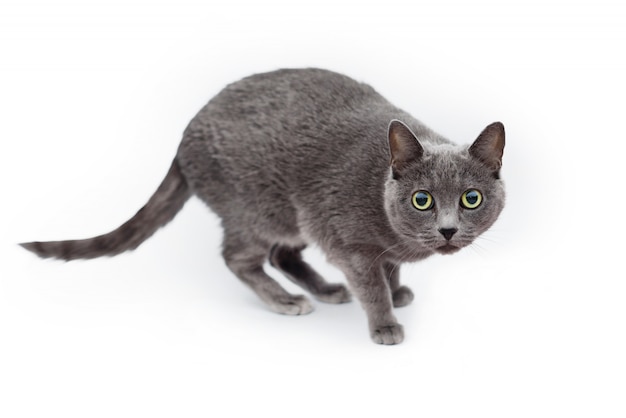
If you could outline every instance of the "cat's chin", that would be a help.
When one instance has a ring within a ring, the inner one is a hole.
[[[442,246],[436,248],[436,251],[441,254],[447,255],[452,254],[458,252],[461,248],[457,246],[448,243]]]

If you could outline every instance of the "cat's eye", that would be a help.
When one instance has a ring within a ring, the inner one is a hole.
[[[433,198],[431,194],[425,191],[418,191],[413,194],[412,201],[413,206],[417,209],[423,211],[427,210],[431,208],[433,204]]]
[[[474,209],[478,207],[482,202],[482,195],[479,191],[474,189],[470,189],[462,194],[461,199],[461,203],[464,208],[470,209]]]

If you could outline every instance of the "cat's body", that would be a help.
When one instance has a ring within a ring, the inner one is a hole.
[[[470,148],[455,146],[385,100],[370,87],[330,71],[311,69],[303,70],[283,70],[251,76],[228,86],[203,108],[188,126],[169,174],[146,206],[126,224],[108,234],[88,240],[22,244],[41,256],[69,259],[113,255],[137,246],[170,220],[193,193],[205,202],[221,217],[224,230],[223,254],[228,267],[263,299],[271,309],[284,314],[305,314],[313,309],[307,298],[289,294],[262,270],[266,260],[323,302],[340,303],[351,299],[345,286],[325,282],[299,255],[307,244],[316,243],[345,274],[351,289],[368,313],[371,337],[378,343],[391,344],[402,342],[403,332],[392,312],[392,307],[409,304],[413,296],[408,288],[399,284],[398,264],[422,259],[437,252],[447,254],[467,245],[494,222],[504,205],[504,190],[498,175],[505,135],[501,123],[490,125]]]

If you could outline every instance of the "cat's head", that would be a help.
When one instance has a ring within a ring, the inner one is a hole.
[[[494,223],[504,206],[504,187],[499,175],[505,141],[504,126],[498,122],[488,125],[471,146],[458,146],[450,144],[433,145],[426,141],[420,142],[409,128],[400,121],[394,120],[389,125],[390,172],[385,188],[385,208],[392,228],[408,245],[415,243],[415,247],[446,254],[453,253],[470,244]]]

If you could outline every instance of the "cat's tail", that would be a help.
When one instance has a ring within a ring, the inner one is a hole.
[[[163,226],[173,219],[191,195],[190,190],[175,159],[170,169],[164,180],[146,204],[129,220],[112,232],[92,238],[79,240],[22,243],[21,246],[43,258],[57,258],[67,260],[96,258],[102,256],[113,256],[136,248]]]

